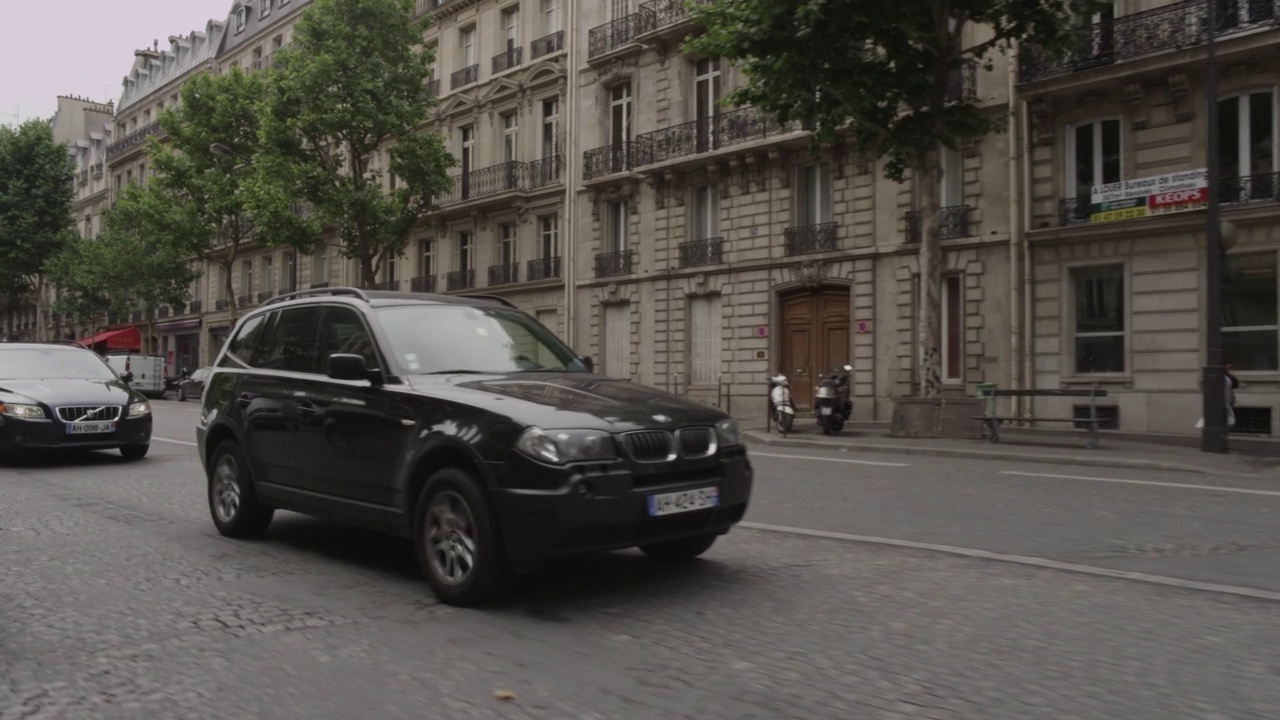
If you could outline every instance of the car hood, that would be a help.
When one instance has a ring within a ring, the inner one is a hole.
[[[110,381],[75,379],[58,379],[6,380],[0,379],[0,402],[25,403],[42,403],[53,406],[102,404],[122,406],[132,401],[137,395],[120,381]]]
[[[518,423],[552,429],[600,429],[615,432],[654,427],[675,428],[690,425],[708,425],[729,417],[716,408],[670,394],[654,388],[589,373],[543,373],[523,372],[503,375],[475,375],[471,374],[418,376],[408,378],[410,385],[421,393],[478,407],[510,418]]]

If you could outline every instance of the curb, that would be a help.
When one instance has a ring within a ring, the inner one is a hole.
[[[752,444],[771,447],[784,447],[847,452],[855,451],[896,454],[1030,462],[1034,463],[1145,470],[1156,470],[1184,472],[1218,476],[1256,477],[1255,474],[1172,462],[1118,457],[1113,458],[1070,455],[1036,454],[920,445],[900,446],[888,446],[869,443],[850,442],[837,444],[821,441],[788,438],[768,437],[757,431],[749,430],[742,434]]]

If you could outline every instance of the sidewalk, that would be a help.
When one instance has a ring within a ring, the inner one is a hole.
[[[1078,467],[1102,467],[1189,472],[1223,476],[1273,477],[1280,481],[1280,441],[1233,435],[1229,438],[1230,452],[1224,456],[1201,452],[1199,436],[1176,436],[1100,431],[1100,447],[1091,450],[1085,447],[1086,433],[1082,431],[1020,429],[1006,426],[1001,429],[999,443],[991,443],[987,439],[907,438],[889,436],[888,423],[850,423],[835,437],[824,436],[811,418],[800,418],[785,440],[775,426],[767,435],[763,423],[747,424],[743,430],[748,443],[760,446],[817,449],[851,452],[873,452],[974,458],[978,459],[1028,461]]]

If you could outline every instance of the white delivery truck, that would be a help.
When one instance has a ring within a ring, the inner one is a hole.
[[[165,361],[163,357],[143,355],[126,352],[108,354],[105,359],[110,367],[119,375],[124,376],[127,371],[134,375],[130,383],[132,387],[148,397],[162,397],[165,389],[165,377],[164,373]]]

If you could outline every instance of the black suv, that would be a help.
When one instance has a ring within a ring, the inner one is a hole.
[[[496,298],[414,294],[335,288],[280,295],[242,318],[222,350],[207,382],[197,436],[213,522],[224,536],[247,537],[262,534],[279,508],[413,538],[420,564],[438,598],[452,605],[475,605],[496,597],[515,574],[530,572],[555,554],[638,547],[653,559],[672,561],[698,557],[745,515],[752,486],[752,469],[735,422],[717,409],[642,386],[593,374],[591,360],[578,356],[527,314]]]

